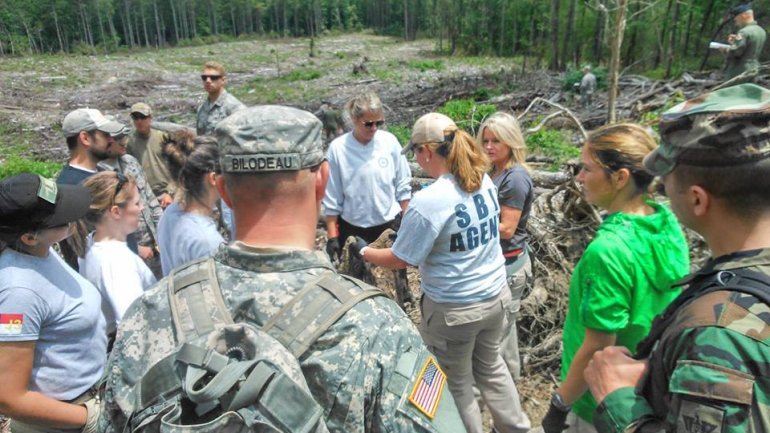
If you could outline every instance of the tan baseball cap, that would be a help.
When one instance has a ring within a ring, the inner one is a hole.
[[[151,116],[152,114],[152,110],[151,108],[148,104],[141,102],[132,105],[130,109],[130,114],[136,113],[140,114],[144,116]]]
[[[106,118],[99,110],[86,108],[81,108],[73,111],[66,115],[62,123],[62,130],[66,138],[77,135],[82,131],[91,131],[98,130],[114,136],[124,131],[125,125],[113,120]]]
[[[405,154],[412,150],[417,145],[427,143],[442,143],[446,141],[459,129],[453,120],[447,116],[441,113],[431,112],[420,117],[415,123],[412,130],[411,140],[407,146],[402,150],[402,154]]]

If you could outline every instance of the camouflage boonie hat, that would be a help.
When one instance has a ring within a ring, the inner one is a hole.
[[[215,133],[217,138],[222,169],[226,173],[253,173],[283,171],[294,171],[316,166],[324,160],[321,135],[322,125],[321,121],[309,112],[290,107],[269,105],[264,105],[245,108],[234,113],[216,125]]]
[[[663,113],[660,128],[661,142],[658,148],[645,157],[644,166],[647,171],[658,176],[667,174],[678,164],[703,167],[730,166],[743,164],[770,157],[770,90],[751,84],[742,84],[708,93],[684,102]]]

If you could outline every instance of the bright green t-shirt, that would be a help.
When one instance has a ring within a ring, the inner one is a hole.
[[[608,216],[599,228],[593,241],[589,244],[577,265],[572,276],[569,291],[569,304],[563,332],[563,347],[561,379],[565,378],[573,358],[583,342],[586,328],[616,334],[617,338],[616,345],[622,345],[634,352],[636,345],[648,334],[653,318],[659,314],[681,291],[670,286],[689,272],[689,254],[686,240],[676,218],[666,206],[651,201],[647,203],[657,211],[653,215],[643,216],[616,213]],[[586,392],[573,405],[573,411],[582,418],[590,422],[597,404],[590,393]]]

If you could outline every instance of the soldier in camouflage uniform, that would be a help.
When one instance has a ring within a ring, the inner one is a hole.
[[[223,199],[231,205],[236,218],[236,240],[218,251],[214,257],[216,277],[228,308],[236,322],[245,321],[261,327],[308,283],[317,280],[319,275],[331,275],[335,281],[343,281],[323,252],[314,250],[316,222],[329,171],[322,149],[321,122],[309,113],[288,107],[262,106],[243,109],[220,123],[216,128],[223,174],[216,182]],[[413,402],[414,390],[420,387],[433,358],[427,350],[416,328],[395,303],[383,296],[359,302],[328,329],[298,361],[313,396],[323,409],[327,426],[331,432],[450,432],[465,431],[452,397],[445,386],[431,399],[432,410],[425,411],[425,401]],[[176,340],[170,314],[166,277],[130,307],[121,321],[115,345],[109,362],[100,431],[121,431],[135,404],[134,386],[153,364],[174,350]],[[296,305],[293,311],[302,313],[304,305]]]
[[[714,255],[701,269],[679,283],[685,290],[654,323],[649,335],[637,348],[637,361],[626,350],[614,346],[596,353],[585,371],[585,377],[595,398],[600,404],[594,415],[594,424],[599,432],[644,432],[737,433],[770,431],[770,306],[757,295],[748,294],[741,287],[753,280],[762,294],[770,291],[770,118],[770,91],[752,84],[745,84],[719,90],[679,104],[664,114],[660,126],[661,146],[645,158],[645,169],[661,176],[674,211],[682,223],[702,234]]]
[[[226,75],[224,67],[220,64],[216,62],[207,62],[204,66],[201,78],[204,88],[208,95],[206,99],[199,107],[197,111],[197,115],[196,130],[198,135],[214,135],[215,128],[218,123],[235,112],[245,107],[239,100],[227,92],[224,87],[226,82]]]
[[[736,7],[732,10],[734,21],[739,30],[737,34],[730,34],[727,39],[731,47],[721,50],[727,54],[727,63],[725,73],[728,80],[739,75],[744,72],[750,70],[756,70],[759,66],[759,58],[762,52],[766,39],[766,33],[764,29],[756,23],[751,6],[747,4],[743,4]]]

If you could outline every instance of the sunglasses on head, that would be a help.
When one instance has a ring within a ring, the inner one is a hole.
[[[364,121],[362,122],[365,128],[370,129],[376,125],[378,129],[379,128],[383,126],[385,122],[384,120],[380,120],[376,121]]]
[[[117,179],[118,180],[113,198],[117,197],[123,187],[128,181],[128,180],[124,174],[116,171],[116,175]]]
[[[223,77],[221,76],[223,75],[216,75],[202,74],[201,76],[201,80],[204,81],[204,82],[209,80],[213,82],[218,80]]]

